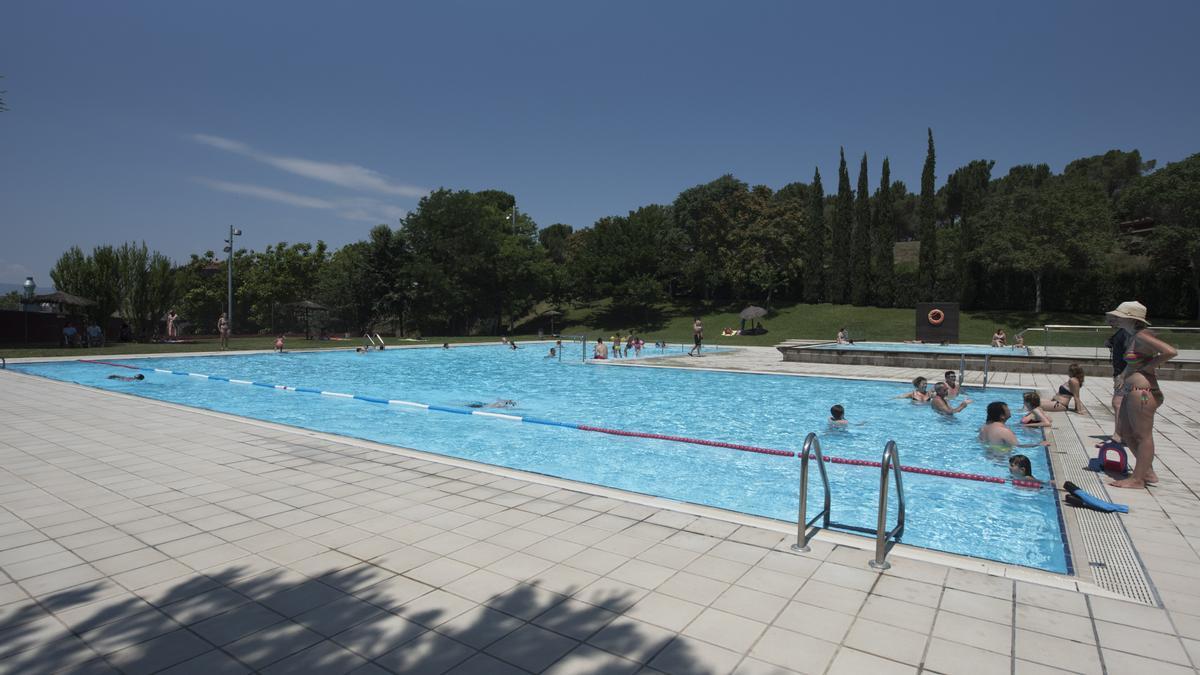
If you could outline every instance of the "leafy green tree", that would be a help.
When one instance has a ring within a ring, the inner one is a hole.
[[[1009,270],[1028,275],[1033,283],[1034,312],[1043,311],[1043,290],[1047,275],[1074,270],[1084,270],[1107,253],[1116,233],[1108,197],[1095,183],[1064,176],[1052,176],[1047,165],[1031,166],[1016,166],[999,183],[978,216],[982,235],[983,261],[989,271]]]
[[[889,307],[893,304],[895,279],[894,250],[896,235],[892,197],[889,160],[886,156],[882,165],[880,185],[874,196],[874,216],[871,239],[871,277],[873,281],[873,293],[876,306]]]
[[[711,300],[716,292],[727,284],[728,280],[723,273],[726,269],[722,259],[725,251],[729,250],[729,234],[735,227],[748,219],[749,191],[747,184],[727,174],[711,182],[682,191],[675,200],[672,213],[677,227],[688,237],[690,251],[684,272],[693,289],[699,289],[704,300]]]
[[[846,304],[850,298],[850,285],[852,258],[852,231],[854,219],[853,206],[853,196],[843,148],[840,152],[838,191],[835,203],[831,234],[831,264],[829,275],[831,282],[830,301],[837,304]]]
[[[347,331],[356,336],[364,333],[370,328],[375,304],[374,293],[374,283],[369,273],[368,260],[370,244],[365,241],[357,241],[346,245],[334,252],[321,270],[316,289],[317,302],[331,309],[327,321],[338,330]]]
[[[509,324],[529,310],[540,295],[540,286],[545,270],[545,254],[536,240],[537,225],[525,215],[518,212],[513,223],[513,196],[497,191],[470,192],[441,189],[428,194],[402,221],[401,231],[409,260],[407,277],[414,288],[412,306],[421,325],[447,328],[467,334],[477,330],[500,331],[507,317]]]
[[[956,253],[939,268],[943,274],[953,274],[955,278],[949,287],[960,289],[960,301],[967,306],[973,306],[981,281],[982,270],[979,263],[980,249],[980,234],[974,226],[975,217],[983,205],[988,193],[994,161],[986,160],[975,160],[949,174],[944,188],[946,221],[956,232]]]
[[[121,307],[121,291],[116,251],[110,246],[96,246],[90,255],[85,255],[78,246],[71,246],[60,258],[49,273],[56,289],[94,301],[93,305],[82,308],[88,318],[102,324]]]
[[[919,297],[923,300],[931,300],[937,276],[937,267],[939,259],[937,250],[935,174],[936,158],[932,130],[928,129],[928,139],[927,154],[922,172],[919,215],[918,237],[920,241],[919,268],[921,292]]]
[[[664,237],[670,236],[673,220],[670,207],[651,205],[632,212],[627,216],[602,217],[592,228],[578,232],[571,264],[571,274],[579,284],[579,296],[589,300],[611,297],[615,306],[623,310],[643,311],[666,299],[666,288],[662,281],[665,271],[662,266],[661,253],[664,247]]]
[[[873,283],[871,271],[871,209],[868,176],[868,159],[865,152],[861,161],[858,177],[851,247],[851,303],[860,306],[866,305],[870,302]]]
[[[144,242],[139,243],[127,242],[116,249],[116,255],[120,294],[121,315],[132,327],[139,339],[145,339],[156,333],[159,325],[175,300],[176,276],[174,266],[168,257],[156,251],[151,252]]]
[[[1138,150],[1127,152],[1113,149],[1104,154],[1074,160],[1065,167],[1063,175],[1072,178],[1081,178],[1097,183],[1111,199],[1116,199],[1125,187],[1132,183],[1145,172],[1152,171],[1157,163],[1153,160],[1144,163]]]
[[[722,257],[726,266],[725,276],[730,280],[738,297],[762,297],[764,303],[769,305],[776,292],[790,285],[799,271],[797,256],[798,237],[805,219],[803,199],[796,199],[794,188],[779,199],[766,186],[756,186],[750,193],[744,220],[734,228],[729,237],[729,247]]]
[[[0,308],[7,309],[14,309],[18,308],[22,300],[22,295],[17,291],[10,291],[0,296]]]
[[[825,296],[826,275],[825,270],[825,263],[829,258],[827,251],[829,250],[828,237],[824,215],[825,196],[818,167],[814,173],[813,181],[809,189],[808,207],[808,221],[804,231],[801,253],[803,265],[803,298],[806,303],[819,303]]]
[[[193,333],[215,334],[219,315],[227,309],[226,261],[216,259],[214,252],[210,250],[201,255],[192,254],[189,261],[178,268],[178,313],[181,319],[187,322],[187,329]],[[234,272],[235,290],[239,287],[249,260],[249,253],[243,249],[235,252]]]
[[[1187,278],[1196,318],[1200,318],[1200,154],[1194,154],[1184,160],[1170,164],[1158,171],[1131,181],[1122,193],[1119,203],[1121,212],[1126,219],[1149,218],[1153,220],[1154,228],[1147,243],[1147,252],[1151,255],[1152,265],[1164,270],[1177,272]]]
[[[275,334],[296,327],[293,317],[294,313],[287,305],[292,302],[314,299],[322,270],[328,259],[326,243],[318,241],[316,245],[305,243],[268,245],[262,252],[252,254],[250,267],[242,279],[238,296],[244,314],[252,326]]]

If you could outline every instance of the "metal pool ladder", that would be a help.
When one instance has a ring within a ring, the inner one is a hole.
[[[809,433],[805,439],[801,453],[801,468],[799,488],[799,509],[797,523],[797,542],[790,547],[797,552],[807,552],[811,550],[809,544],[818,529],[837,528],[872,535],[876,538],[875,558],[868,563],[872,568],[884,570],[891,568],[885,557],[903,535],[905,526],[905,502],[898,450],[894,441],[888,441],[884,449],[881,463],[879,502],[877,517],[877,527],[873,529],[854,525],[832,522],[831,517],[831,496],[825,464],[817,434]],[[806,521],[808,478],[808,463],[811,456],[816,458],[824,491],[823,509],[814,517]],[[895,482],[898,502],[897,523],[891,530],[887,530],[888,480],[889,468]],[[819,527],[812,527],[819,520],[823,521]]]

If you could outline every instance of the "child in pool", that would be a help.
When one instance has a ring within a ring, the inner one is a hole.
[[[1052,423],[1048,415],[1041,408],[1041,401],[1039,393],[1035,391],[1029,391],[1024,393],[1023,397],[1025,413],[1021,419],[1021,424],[1030,427],[1051,427]]]
[[[834,404],[830,410],[830,416],[828,423],[831,429],[846,429],[851,426],[851,422],[845,418],[845,410],[843,406],[839,404]],[[865,422],[858,422],[853,425],[858,426],[865,424]]]
[[[1031,463],[1028,457],[1023,454],[1012,455],[1009,459],[1009,467],[1012,478],[1018,480],[1042,482],[1032,474],[1032,470]]]

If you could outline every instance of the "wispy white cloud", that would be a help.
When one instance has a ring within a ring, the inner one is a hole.
[[[219,191],[252,197],[296,207],[331,211],[341,218],[377,224],[397,221],[407,214],[407,210],[372,198],[325,199],[298,194],[258,185],[225,181],[200,177],[195,177],[193,181]]]
[[[31,269],[22,264],[0,259],[0,282],[6,282],[19,283],[24,281],[25,277],[32,275]]]
[[[329,209],[334,208],[334,204],[329,201],[256,185],[223,181],[204,178],[195,178],[196,181],[214,189],[221,191],[245,195],[298,207],[321,209]]]
[[[430,191],[425,188],[391,181],[381,173],[355,164],[326,162],[308,159],[275,155],[260,151],[243,142],[206,134],[191,134],[191,140],[225,151],[241,155],[293,174],[355,190],[407,197],[422,197]]]

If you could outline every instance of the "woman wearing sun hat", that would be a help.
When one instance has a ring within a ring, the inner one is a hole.
[[[1150,325],[1146,318],[1146,307],[1137,301],[1122,302],[1116,309],[1107,313],[1109,321],[1128,335],[1129,345],[1124,355],[1125,369],[1116,379],[1116,384],[1122,388],[1124,399],[1118,413],[1117,433],[1138,460],[1131,476],[1110,483],[1113,487],[1138,488],[1157,483],[1158,478],[1153,469],[1154,445],[1152,434],[1155,414],[1164,401],[1156,373],[1156,368],[1178,354],[1174,347],[1158,339],[1146,328]]]

